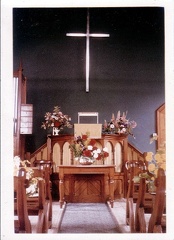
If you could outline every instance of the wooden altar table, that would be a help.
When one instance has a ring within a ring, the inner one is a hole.
[[[78,174],[95,174],[93,175],[103,174],[104,176],[104,187],[103,192],[105,196],[109,193],[109,199],[112,208],[113,208],[114,202],[114,180],[115,166],[113,165],[65,165],[60,165],[59,167],[58,165],[59,177],[59,185],[60,203],[60,207],[61,209],[63,205],[65,200],[64,196],[65,194],[65,186],[64,179],[66,174],[73,174],[71,175]]]

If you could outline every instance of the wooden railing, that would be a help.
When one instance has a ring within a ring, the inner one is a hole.
[[[144,154],[141,152],[131,144],[129,142],[128,144],[128,159],[126,160],[144,160]]]
[[[126,139],[124,147],[123,146],[123,145],[118,144],[119,147],[107,148],[111,150],[110,155],[110,159],[105,160],[105,164],[114,164],[115,166],[115,176],[114,180],[116,185],[117,191],[119,193],[118,195],[126,196],[127,188],[127,183],[126,183],[124,175],[125,175],[124,162],[128,161],[129,160],[144,160],[144,154],[141,152],[139,150],[129,143],[127,145],[127,139]],[[77,164],[72,161],[72,156],[70,152],[68,142],[66,141],[70,141],[69,138],[65,137],[66,138],[62,140],[62,135],[57,144],[57,139],[55,138],[52,139],[48,137],[47,141],[48,142],[44,144],[38,149],[33,153],[28,155],[27,159],[30,160],[30,161],[32,165],[35,160],[49,160],[53,161],[53,172],[57,172],[57,166],[62,165],[60,164],[68,165]],[[108,140],[111,144],[111,139],[107,139],[105,144],[104,142],[103,145],[108,144]],[[102,164],[97,162],[96,164]],[[115,146],[115,143],[112,145]],[[114,150],[114,155],[113,153]]]
[[[31,164],[36,160],[42,160],[40,159],[48,160],[47,153],[47,143],[44,144],[34,152],[31,154],[28,152],[26,154],[26,159],[30,161],[31,163]]]
[[[44,144],[34,152],[32,154],[28,153],[27,152],[26,157],[32,164],[34,160],[44,159],[45,160],[49,160],[47,154],[48,156],[47,151],[47,143]],[[137,149],[137,148],[132,145],[133,144],[128,143],[128,153],[127,160],[143,160],[144,158],[144,154]]]

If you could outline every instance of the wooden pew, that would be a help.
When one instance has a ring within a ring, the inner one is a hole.
[[[47,233],[49,228],[51,228],[52,222],[52,200],[50,186],[50,177],[49,168],[44,168],[33,167],[32,170],[34,171],[33,175],[33,179],[37,178],[38,182],[39,194],[37,195],[36,193],[36,196],[30,195],[27,198],[27,203],[28,211],[30,215],[35,215],[40,214],[39,217],[41,222],[42,220],[43,224],[43,227],[42,227],[38,225],[37,231],[40,232]],[[42,212],[41,210],[42,208]]]
[[[14,196],[15,194],[14,201],[14,212],[16,216],[17,214],[18,219],[14,221],[15,234],[16,233],[30,233],[32,232],[31,225],[28,214],[27,205],[26,189],[28,182],[27,184],[26,180],[24,176],[14,176]]]
[[[149,221],[148,228],[148,233],[163,233],[163,227],[166,227],[166,219],[164,214],[166,201],[166,192],[165,194],[166,186],[166,178],[165,173],[163,169],[159,168],[158,170],[158,174],[156,184],[156,192],[154,204],[153,210]]]
[[[34,171],[34,176],[40,176],[44,178],[46,183],[46,200],[48,201],[49,215],[49,228],[51,228],[52,222],[52,196],[51,192],[52,188],[52,183],[50,177],[52,173],[52,161],[48,160],[35,160],[33,164],[34,164],[34,167],[32,168]]]
[[[33,215],[37,215],[38,217],[36,229],[36,233],[47,233],[48,231],[48,204],[45,199],[45,180],[43,179],[38,179],[38,182],[39,192],[38,196],[32,197],[27,197],[27,206],[28,212],[30,216]]]
[[[158,172],[158,176],[155,182],[156,182],[156,194],[152,196],[156,198],[154,202],[152,198],[152,211],[150,219],[148,225],[148,233],[161,233],[163,232],[163,228],[166,225],[165,220],[164,212],[165,208],[165,177],[164,170],[159,168]],[[146,229],[145,212],[146,203],[145,203],[146,183],[146,179],[141,177],[140,181],[140,185],[138,197],[136,204],[135,217],[135,232],[143,233],[147,233]]]
[[[130,160],[132,161],[128,161],[125,163],[125,167],[127,170],[126,174],[127,174],[126,178],[128,181],[128,189],[126,199],[126,225],[127,223],[130,227],[130,229],[131,233],[132,233],[136,232],[135,225],[135,218],[134,203],[136,203],[138,198],[139,192],[140,183],[135,183],[133,180],[134,177],[140,175],[138,174],[143,173],[147,171],[147,167],[145,161],[141,160]],[[152,210],[152,196],[146,191],[145,190],[144,202],[146,202],[147,203],[143,206],[147,209],[146,210],[150,211],[151,208]],[[137,222],[137,217],[136,220]]]
[[[52,161],[48,160],[41,159],[39,160],[36,159],[33,163],[33,166],[36,167],[41,167],[41,166],[45,167],[49,167],[50,169],[50,175],[52,172],[52,164],[53,166]]]
[[[28,181],[28,185],[26,189],[25,190],[26,201],[27,211],[28,216],[34,215],[38,216],[36,229],[36,233],[46,233],[48,232],[49,224],[49,202],[46,198],[46,182],[44,178],[43,179],[44,174],[43,170],[37,168],[34,172],[34,177],[36,177],[37,183],[38,184],[37,186],[39,190],[38,193],[37,193],[33,195],[26,194],[26,190],[28,193],[28,187],[32,187],[31,186],[30,180],[32,179],[28,180],[26,178],[26,169],[24,168],[20,168],[18,175],[23,177],[26,180],[24,181]]]
[[[145,212],[145,206],[146,208],[145,202],[146,186],[146,180],[145,178],[141,178],[140,181],[140,185],[139,189],[138,198],[136,203],[135,216],[135,232],[146,233],[146,229]],[[152,207],[152,202],[150,202],[150,207]]]

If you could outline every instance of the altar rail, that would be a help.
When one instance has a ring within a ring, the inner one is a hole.
[[[56,164],[56,162],[54,162],[55,159],[51,159],[51,155],[48,155],[48,154],[50,151],[50,138],[48,138],[47,142],[44,144],[34,152],[32,153],[27,152],[26,155],[26,159],[30,160],[31,164],[32,163],[36,160],[44,159],[45,160],[53,160],[53,165],[54,164]],[[133,144],[128,143],[127,146],[127,156],[125,160],[142,160],[144,159],[143,155],[144,154],[132,145]],[[56,169],[55,170],[56,172]]]
[[[102,135],[102,139],[96,139],[98,147],[108,147],[109,151],[109,156],[104,162],[100,161],[96,161],[94,165],[102,165],[100,164],[109,165],[114,165],[115,167],[114,185],[115,193],[114,191],[115,197],[125,197],[127,192],[127,186],[124,168],[124,163],[128,160],[143,160],[144,158],[143,153],[142,153],[132,145],[128,143],[127,136],[109,135]],[[47,142],[38,149],[32,154],[27,153],[26,157],[32,164],[36,160],[41,160],[39,159],[47,160],[51,160],[53,163],[53,172],[58,173],[58,169],[57,166],[62,165],[75,165],[79,163],[75,161],[73,154],[68,146],[72,143],[74,136],[72,135],[60,135],[58,136],[50,136],[47,138]]]

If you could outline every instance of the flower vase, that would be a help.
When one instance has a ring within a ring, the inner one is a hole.
[[[58,136],[59,135],[60,129],[57,127],[53,127],[53,136]]]
[[[60,127],[59,128],[61,127],[61,123],[59,121],[55,121],[54,123],[54,127],[58,127],[56,128]]]
[[[95,161],[95,159],[94,158],[84,157],[86,156],[81,156],[79,160],[79,163],[82,165],[90,165],[94,163]]]

